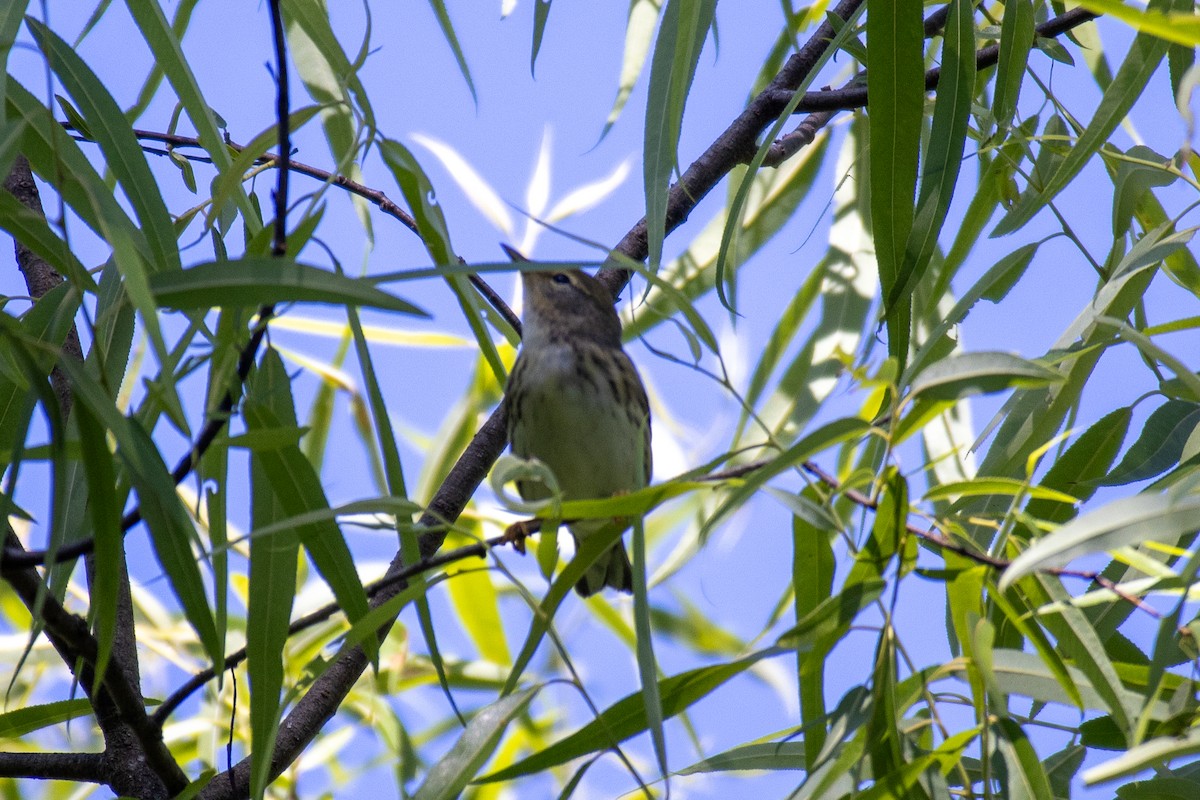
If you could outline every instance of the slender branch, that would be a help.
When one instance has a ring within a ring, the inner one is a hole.
[[[905,530],[945,551],[950,551],[976,562],[1000,571],[1010,567],[1011,561],[986,554],[956,543],[940,531],[908,523]],[[1157,619],[1161,618],[1161,614],[1141,599],[1122,590],[1119,585],[1097,571],[1050,567],[1038,571],[1045,574],[1089,580],[1112,592],[1121,599]],[[812,461],[805,461],[802,465],[803,469],[832,491],[840,494],[860,507],[873,511],[878,510],[878,501],[857,490],[845,488],[835,477],[827,473]]]
[[[752,157],[757,147],[757,137],[764,128],[776,119],[781,108],[772,98],[772,93],[781,91],[792,92],[805,80],[816,66],[836,34],[832,25],[827,21],[820,24],[805,44],[787,60],[779,72],[766,88],[756,96],[727,128],[683,173],[679,181],[669,189],[664,229],[669,233],[682,224],[693,209],[734,167]],[[644,261],[648,255],[647,221],[643,218],[625,235],[614,249],[615,253],[633,261]],[[629,280],[630,272],[615,265],[619,262],[614,257],[612,266],[601,269],[597,276],[616,297]],[[866,0],[842,0],[829,14],[842,20],[849,20]]]
[[[289,84],[286,45],[283,33],[283,24],[278,0],[269,0],[268,4],[271,18],[273,43],[276,63],[276,110],[279,154],[291,153],[290,136]],[[288,186],[290,171],[286,160],[279,160],[276,171],[277,181],[274,196],[275,215],[272,254],[276,257],[284,257],[287,251],[287,210]]]
[[[779,139],[773,142],[763,160],[763,167],[776,167],[788,160],[802,149],[812,144],[820,130],[827,126],[836,112],[832,111],[827,111],[809,114],[795,129]]]
[[[382,190],[374,189],[352,179],[291,159],[281,158],[279,154],[267,152],[255,159],[255,165],[283,168],[340,188],[369,201],[387,215],[399,221],[413,233],[420,235],[418,224],[412,216],[388,197]],[[520,319],[493,288],[479,275],[471,274],[467,277],[495,310],[515,329],[520,330]],[[170,150],[182,147],[203,149],[199,138],[139,129],[134,129],[134,134],[140,139],[163,142],[169,145],[167,152],[144,148],[157,154],[166,155]],[[246,147],[228,140],[226,144],[232,152],[242,152]],[[191,156],[195,160],[210,162],[210,158]],[[64,128],[73,129],[69,123],[63,122]],[[90,141],[85,137],[79,136],[81,140]]]
[[[103,784],[107,782],[104,755],[96,753],[50,752],[19,753],[0,752],[0,777],[21,779],[62,780],[88,783]]]
[[[806,93],[795,109],[795,113],[825,112],[861,108],[868,105],[868,94],[866,85],[857,78],[841,89]],[[1101,15],[1076,7],[1042,24],[1035,29],[1037,36],[1048,38],[1056,36],[1095,19]],[[996,44],[980,49],[976,54],[976,70],[982,70],[995,65],[999,60],[1000,46]],[[778,89],[769,89],[764,92],[775,109],[775,113],[780,113],[793,98],[795,92]],[[940,80],[941,67],[933,67],[925,73],[925,90],[935,90]]]

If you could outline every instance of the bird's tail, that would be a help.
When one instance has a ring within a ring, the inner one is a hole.
[[[613,547],[594,562],[576,584],[575,589],[580,596],[587,597],[599,591],[607,586],[626,593],[632,593],[632,567],[622,541],[618,541]]]

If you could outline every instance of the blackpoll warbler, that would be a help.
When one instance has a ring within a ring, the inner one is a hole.
[[[541,460],[553,473],[565,499],[598,499],[646,487],[651,473],[650,420],[647,396],[637,370],[621,346],[621,326],[609,292],[602,283],[579,270],[521,273],[524,290],[523,342],[506,388],[508,436],[514,455]],[[575,586],[577,593],[586,597],[607,586],[626,592],[632,592],[632,570],[623,542],[619,541],[597,559]],[[568,525],[578,547],[580,540],[604,527],[606,520],[583,520]],[[550,493],[543,484],[519,481],[518,490],[526,500],[542,499]]]

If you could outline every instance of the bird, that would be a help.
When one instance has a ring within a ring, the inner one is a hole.
[[[650,413],[647,395],[637,368],[621,346],[621,326],[610,292],[599,280],[576,268],[553,271],[521,271],[524,299],[522,344],[506,386],[507,435],[513,454],[522,458],[536,458],[551,469],[565,500],[602,499],[648,486],[652,470]],[[632,568],[623,541],[619,540],[595,561],[574,586],[578,594],[586,598],[606,587],[632,593]],[[578,549],[581,540],[605,527],[607,520],[583,520],[567,523]],[[539,481],[518,481],[517,489],[525,500],[545,499],[551,491]],[[525,260],[514,251],[508,250],[513,260]]]

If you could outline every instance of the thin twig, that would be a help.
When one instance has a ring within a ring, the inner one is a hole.
[[[827,111],[850,110],[868,106],[868,87],[857,77],[841,89],[806,93],[795,109],[794,113],[806,113]],[[1042,24],[1035,29],[1037,36],[1047,38],[1054,37],[1097,18],[1099,14],[1076,7]],[[981,49],[976,54],[976,71],[993,66],[998,62],[1000,47],[997,43]],[[795,92],[784,90],[768,89],[765,94],[778,114],[791,102]],[[941,67],[934,67],[926,72],[924,84],[927,91],[936,89],[940,80]]]
[[[254,165],[286,169],[294,173],[301,174],[343,189],[372,203],[385,214],[399,221],[412,232],[420,236],[419,225],[412,216],[388,197],[382,190],[372,188],[346,177],[291,159],[281,158],[279,154],[269,152],[255,158]],[[497,313],[501,315],[514,329],[520,330],[520,320],[503,298],[478,274],[468,274],[468,279],[480,292]],[[147,148],[143,149],[162,155],[167,155],[171,149],[182,147],[203,148],[199,138],[134,128],[134,135],[139,139],[166,142],[170,146],[167,152]],[[226,144],[232,152],[242,152],[246,147],[228,140]],[[184,156],[195,160],[211,162],[210,157]],[[64,127],[74,130],[69,122],[63,122]],[[86,137],[78,136],[81,140],[90,141]]]
[[[939,531],[908,523],[906,530],[943,550],[950,551],[976,562],[1000,571],[1010,567],[1011,561],[982,553],[955,543]],[[1115,583],[1097,571],[1071,569],[1059,567],[1049,567],[1038,571],[1045,574],[1089,580],[1112,592],[1121,599],[1157,619],[1161,618],[1161,614],[1138,597],[1128,594]],[[802,468],[830,490],[843,496],[860,507],[873,511],[878,509],[878,501],[856,490],[844,488],[838,480],[811,461],[804,461]]]

